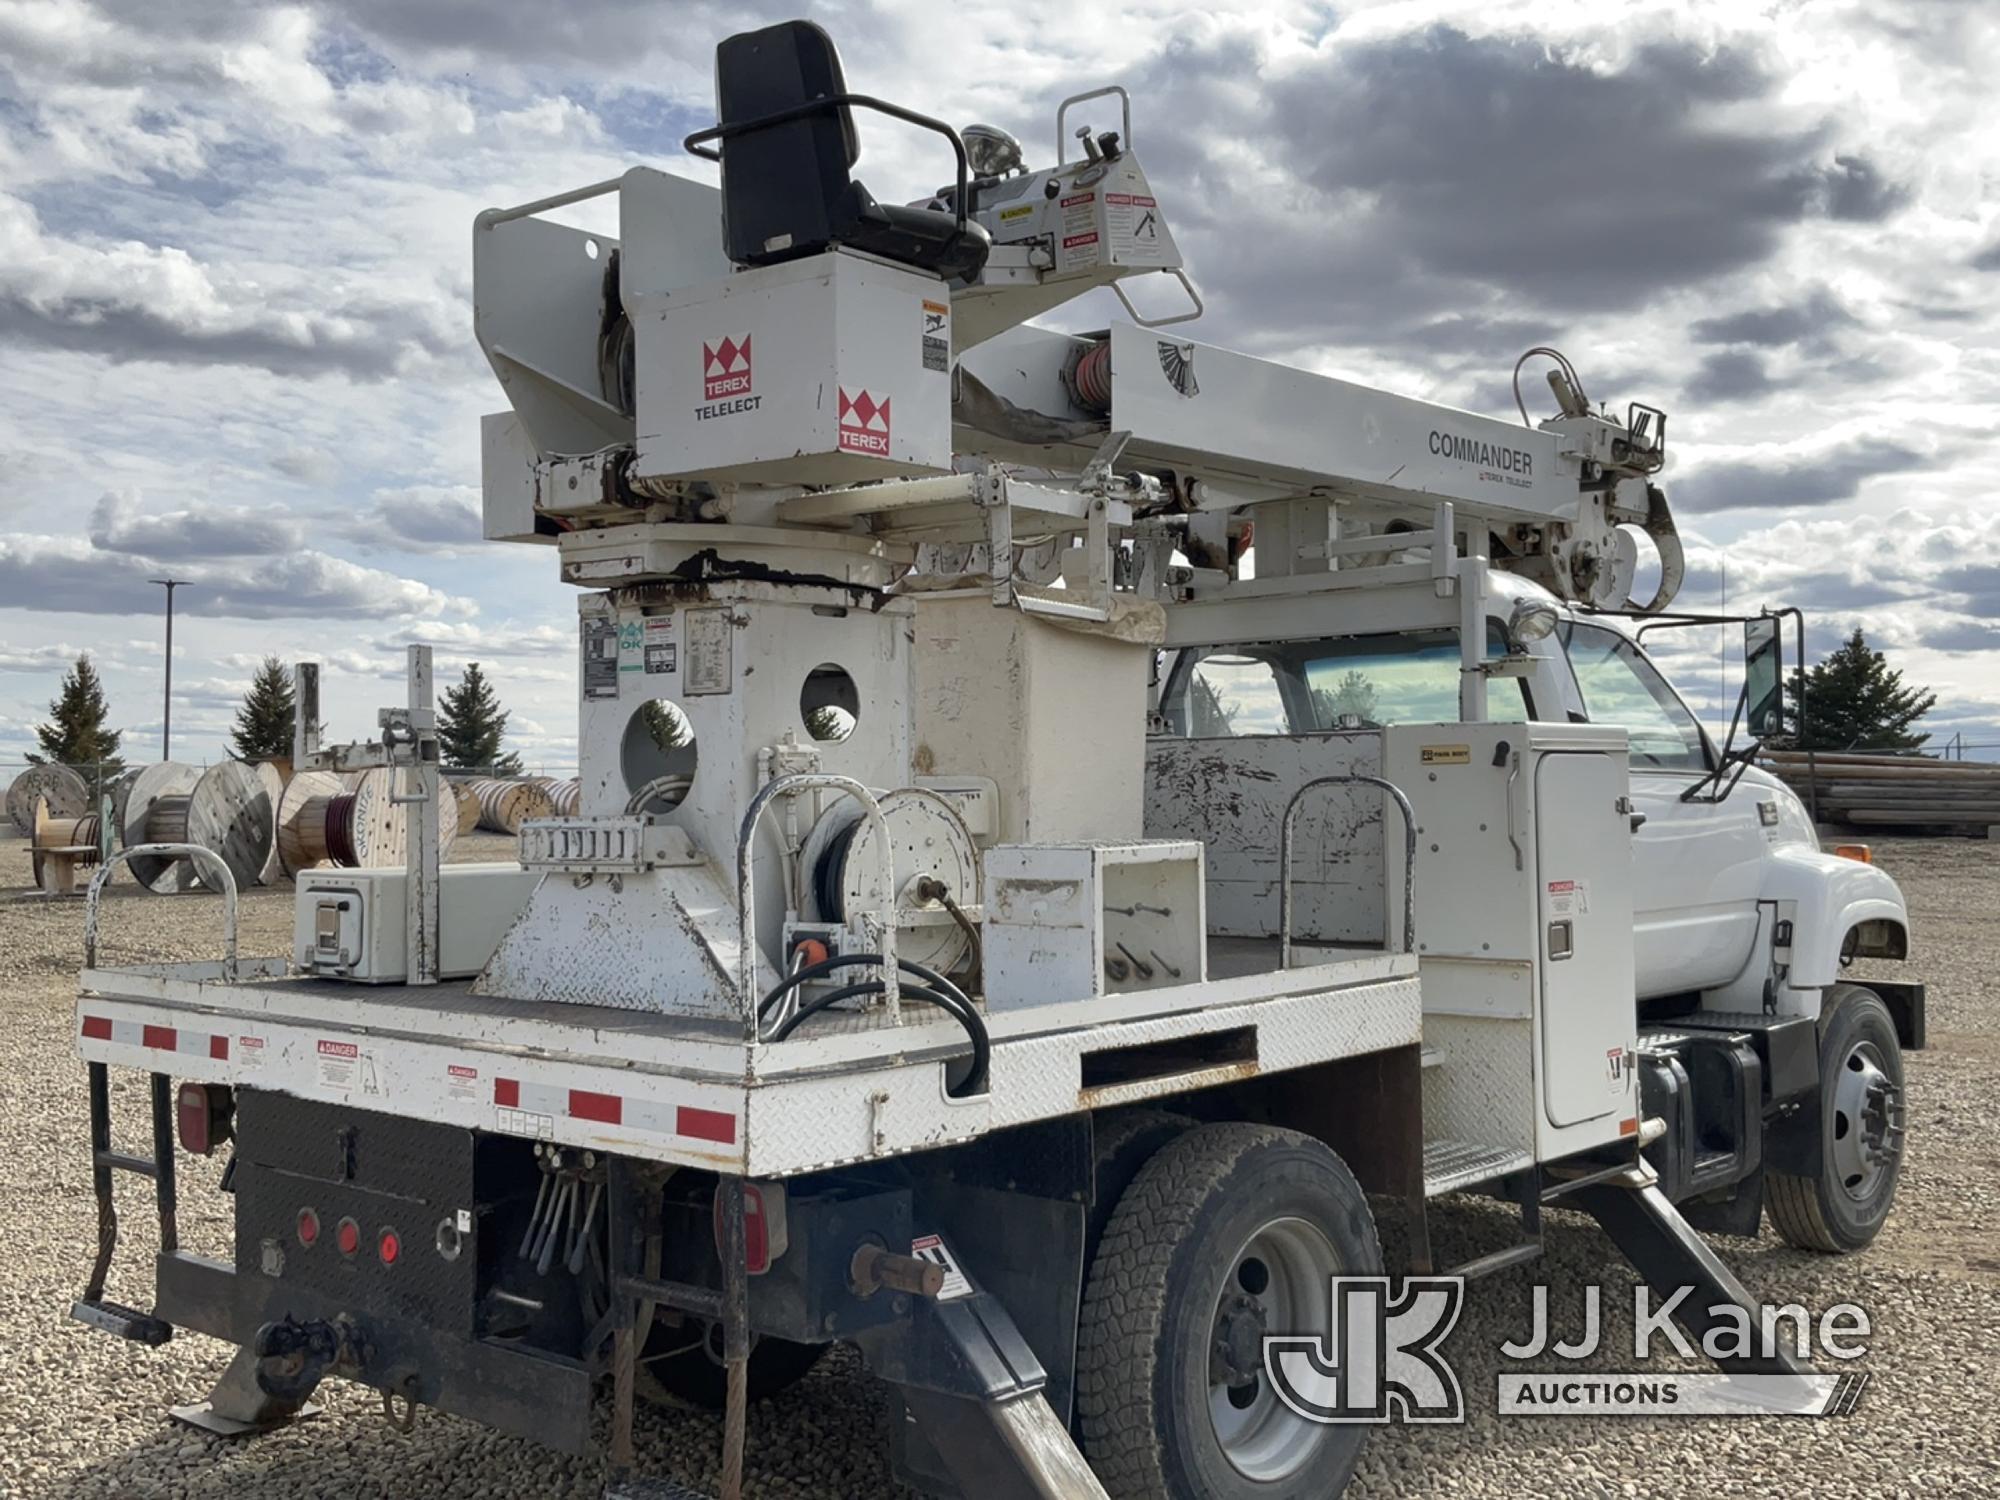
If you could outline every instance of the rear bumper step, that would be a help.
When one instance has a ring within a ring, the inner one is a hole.
[[[105,1300],[78,1299],[69,1311],[72,1319],[124,1339],[154,1347],[163,1345],[172,1338],[173,1326],[157,1317]]]

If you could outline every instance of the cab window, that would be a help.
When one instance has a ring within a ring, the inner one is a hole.
[[[1395,724],[1456,722],[1459,717],[1460,656],[1457,631],[1440,631],[1187,649],[1173,666],[1160,710],[1170,733],[1194,739],[1308,733],[1347,728],[1377,728]],[[1489,690],[1489,716],[1497,721],[1523,722],[1529,717],[1524,685],[1519,679],[1495,679]],[[1504,653],[1504,643],[1497,623],[1489,634],[1488,655]]]
[[[1572,621],[1564,627],[1564,642],[1590,722],[1624,727],[1629,735],[1631,765],[1636,769],[1707,770],[1709,763],[1706,741],[1695,719],[1650,661],[1622,634],[1601,626]]]

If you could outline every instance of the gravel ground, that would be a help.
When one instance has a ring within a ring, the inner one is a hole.
[[[1591,1281],[1605,1286],[1605,1350],[1590,1367],[1630,1368],[1630,1276],[1587,1220],[1552,1214],[1546,1258],[1477,1285],[1448,1348],[1467,1391],[1472,1415],[1465,1427],[1385,1430],[1372,1439],[1350,1494],[1368,1500],[1393,1496],[1974,1496],[2000,1494],[2000,1348],[2000,1155],[1991,1126],[2000,1068],[2000,848],[1965,842],[1883,841],[1877,851],[1908,892],[1918,928],[1917,972],[1930,982],[1931,1050],[1910,1058],[1911,1145],[1896,1213],[1878,1243],[1860,1258],[1831,1259],[1791,1252],[1771,1237],[1717,1244],[1749,1286],[1765,1298],[1820,1308],[1851,1300],[1870,1310],[1875,1334],[1860,1367],[1873,1375],[1860,1411],[1846,1420],[1497,1419],[1492,1410],[1499,1343],[1525,1333],[1531,1286],[1552,1284],[1559,1313]],[[374,1394],[336,1382],[322,1389],[326,1414],[255,1442],[222,1444],[168,1423],[167,1406],[199,1398],[227,1361],[226,1345],[185,1333],[158,1351],[129,1346],[66,1321],[94,1246],[83,1072],[70,1043],[82,906],[0,899],[0,1410],[0,1495],[148,1497],[545,1497],[596,1494],[600,1469],[426,1410],[410,1438],[380,1422]],[[761,1497],[893,1495],[877,1435],[882,1403],[852,1358],[835,1355],[799,1386],[751,1414],[751,1491]],[[220,912],[212,897],[151,898],[122,883],[105,904],[108,956],[213,957]],[[707,1418],[641,1415],[642,1453],[654,1472],[713,1487],[718,1425]],[[1491,1205],[1451,1203],[1435,1210],[1440,1255],[1452,1261],[1505,1242],[1508,1218]],[[182,1236],[189,1248],[226,1254],[229,1225],[206,1162],[183,1171]],[[138,1272],[157,1245],[140,1184],[126,1188],[121,1267],[109,1295],[143,1308],[150,1290]],[[290,944],[289,889],[248,893],[243,912],[244,953],[281,952]],[[143,1143],[143,1080],[117,1081],[125,1142]],[[27,884],[25,846],[0,841],[0,893]],[[503,842],[484,835],[460,843],[458,858],[504,858]]]

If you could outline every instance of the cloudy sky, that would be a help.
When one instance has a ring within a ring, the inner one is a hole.
[[[1942,698],[1932,728],[2000,741],[2000,513],[1993,418],[2000,396],[2000,8],[1973,0],[1605,6],[1558,0],[1321,5],[1012,2],[947,26],[935,0],[816,7],[842,46],[851,86],[947,117],[1008,125],[1045,161],[1058,98],[1106,82],[1134,91],[1134,139],[1211,309],[1196,336],[1480,411],[1506,414],[1512,357],[1534,342],[1564,347],[1597,399],[1646,399],[1671,411],[1669,490],[1693,547],[1685,604],[1800,603],[1821,649],[1856,622]],[[537,197],[648,162],[702,175],[676,143],[711,118],[710,49],[728,30],[799,6],[622,0],[376,0],[277,6],[247,0],[0,0],[0,777],[28,743],[65,663],[84,648],[99,658],[132,752],[158,753],[161,577],[177,576],[176,757],[215,756],[248,672],[264,652],[325,662],[333,735],[372,733],[374,706],[399,700],[402,645],[433,642],[444,674],[479,659],[515,712],[513,744],[551,769],[573,760],[573,605],[546,551],[478,542],[478,415],[503,403],[471,335],[470,223],[479,208]],[[882,198],[915,198],[942,176],[922,139],[866,132],[860,173]],[[1696,700],[1715,694],[1714,643],[1689,643],[1680,675]]]

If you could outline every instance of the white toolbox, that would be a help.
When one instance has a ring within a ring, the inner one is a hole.
[[[407,982],[407,872],[401,868],[330,869],[302,871],[297,880],[294,960],[299,969],[316,975],[377,984]],[[479,974],[543,874],[509,863],[456,863],[439,871],[439,978],[463,978]]]

